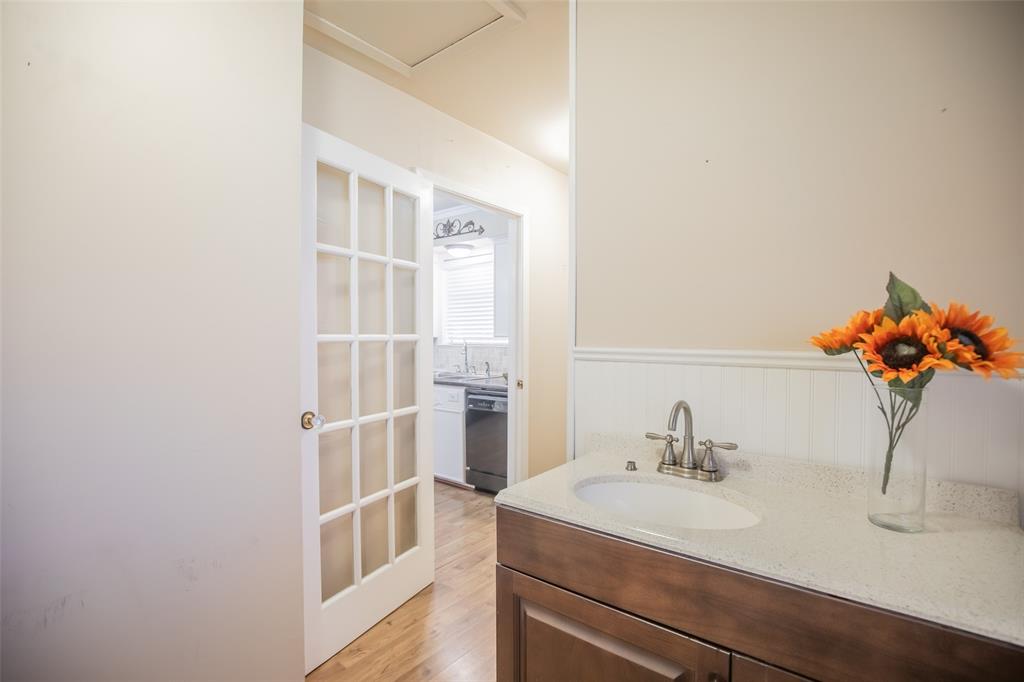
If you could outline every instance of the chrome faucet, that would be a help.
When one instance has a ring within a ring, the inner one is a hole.
[[[491,367],[489,361],[485,361],[484,365],[485,369],[485,374],[487,378],[490,378],[491,374]]]
[[[695,457],[692,412],[688,403],[683,400],[677,400],[671,410],[667,427],[668,433],[664,435],[651,432],[644,434],[647,439],[665,441],[665,448],[657,468],[658,472],[689,478],[696,478],[706,481],[719,481],[722,476],[713,452],[714,448],[735,450],[739,447],[734,443],[713,442],[710,438],[700,444],[706,449],[699,465]],[[682,439],[674,435],[681,410],[684,416],[684,433]],[[682,442],[682,452],[678,457],[675,451],[674,443]]]
[[[663,440],[667,443],[657,470],[664,473],[677,473],[674,469],[681,469],[696,472],[698,466],[695,459],[693,447],[694,442],[692,418],[692,412],[688,403],[683,400],[677,400],[671,410],[667,427],[669,434],[663,435],[648,432],[645,437],[652,440]],[[682,440],[682,453],[680,458],[677,457],[672,444],[681,441],[671,433],[677,430],[677,424],[680,411],[684,413],[684,434]],[[666,471],[667,467],[672,467],[673,471]]]
[[[468,373],[469,369],[468,348],[468,342],[464,338],[463,349],[463,357],[464,361],[463,365]]]

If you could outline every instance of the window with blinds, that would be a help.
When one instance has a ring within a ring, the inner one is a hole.
[[[493,253],[485,257],[472,257],[468,262],[450,266],[445,273],[443,297],[443,341],[449,343],[475,342],[493,343],[506,341],[494,337],[494,264]]]

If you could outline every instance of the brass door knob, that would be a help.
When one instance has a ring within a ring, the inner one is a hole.
[[[307,411],[302,414],[300,419],[302,428],[306,430],[309,430],[322,427],[327,420],[321,415],[317,415],[311,411]]]

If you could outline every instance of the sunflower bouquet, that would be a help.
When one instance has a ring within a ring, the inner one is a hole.
[[[996,374],[1004,378],[1018,377],[1017,368],[1024,365],[1024,354],[1011,351],[1014,343],[1004,328],[994,326],[994,319],[952,301],[945,310],[934,304],[928,304],[915,289],[890,273],[887,289],[888,298],[882,309],[857,311],[844,326],[831,329],[811,338],[810,342],[831,356],[852,352],[870,381],[888,432],[888,443],[881,482],[881,494],[885,495],[889,486],[893,456],[907,427],[920,410],[923,389],[933,378],[937,370],[963,369],[981,374],[987,379]],[[883,381],[888,387],[885,400],[875,380]]]

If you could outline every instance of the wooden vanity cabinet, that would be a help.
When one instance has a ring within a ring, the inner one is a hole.
[[[727,681],[731,659],[726,651],[498,565],[497,569],[498,599],[499,679],[561,682],[606,680],[656,682],[690,680]]]
[[[1024,681],[1024,648],[696,560],[499,505],[497,512],[497,669],[499,682],[540,681],[624,682],[674,680],[681,682],[796,682],[803,680],[951,680]]]
[[[731,682],[802,682],[808,679],[739,654],[732,654],[731,669]]]

